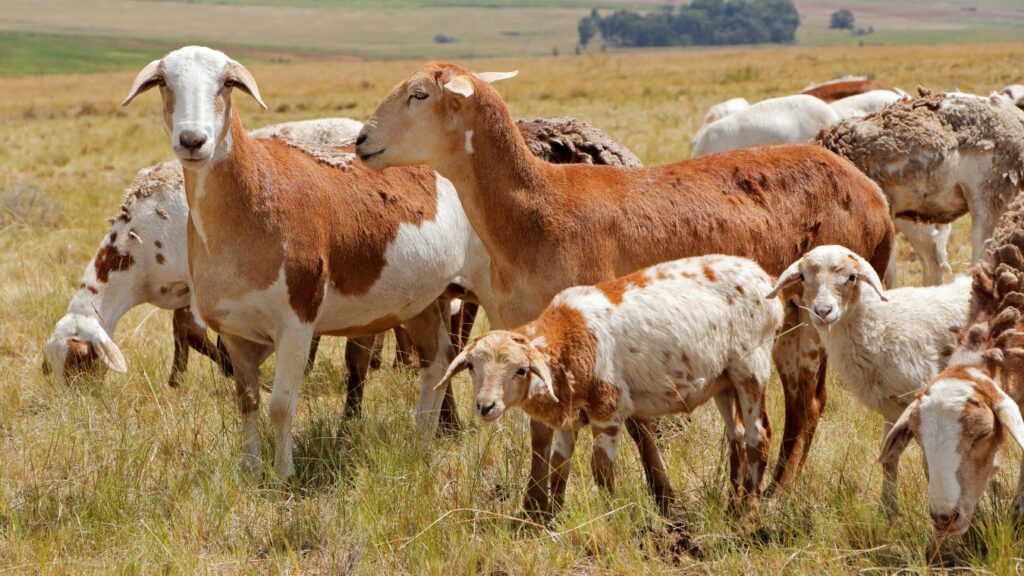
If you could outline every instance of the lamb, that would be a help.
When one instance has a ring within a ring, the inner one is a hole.
[[[902,95],[902,91],[866,76],[845,76],[840,78],[817,84],[811,84],[801,90],[800,94],[810,95],[829,103],[852,96],[878,90],[886,90]]]
[[[888,105],[904,98],[899,94],[890,90],[873,90],[865,93],[850,96],[830,102],[829,106],[837,113],[839,120],[854,118],[860,118],[876,112]]]
[[[770,430],[762,415],[765,386],[771,374],[772,345],[784,315],[779,298],[761,298],[771,288],[771,279],[755,262],[734,256],[711,255],[665,262],[598,285],[567,288],[555,296],[539,318],[510,331],[495,330],[479,337],[453,360],[438,387],[444,387],[455,374],[468,369],[472,377],[476,411],[483,420],[496,421],[508,408],[519,408],[555,430],[555,449],[551,460],[553,508],[561,507],[577,430],[577,416],[582,411],[592,431],[596,450],[592,464],[594,477],[602,488],[612,491],[620,432],[631,417],[651,418],[674,413],[689,412],[713,398],[725,422],[725,433],[739,459],[732,459],[731,480],[734,491],[755,506],[770,450]],[[665,514],[669,495],[655,494]]]
[[[888,466],[897,461],[912,438],[917,440],[924,453],[929,479],[928,494],[933,533],[940,538],[963,534],[969,527],[978,502],[992,478],[1001,466],[1008,437],[1024,449],[1024,421],[1020,415],[1024,402],[1024,231],[1024,196],[1017,196],[1003,214],[980,263],[974,268],[971,298],[965,327],[959,331],[947,368],[935,378],[901,414],[884,441],[879,461]],[[1011,513],[1017,522],[1024,522],[1024,466],[1023,462]]]
[[[891,251],[893,230],[886,201],[875,184],[851,164],[816,146],[777,146],[737,151],[655,168],[544,164],[533,159],[512,121],[507,107],[489,82],[511,76],[500,73],[473,74],[455,65],[435,62],[398,85],[380,105],[359,136],[356,152],[373,169],[426,163],[453,180],[467,216],[490,255],[496,309],[485,307],[495,328],[518,326],[538,316],[558,292],[570,286],[601,282],[664,261],[710,253],[728,253],[752,258],[770,273],[778,273],[799,256],[815,245],[844,242],[882,271]],[[787,395],[787,425],[775,481],[785,487],[799,471],[825,398],[823,356],[808,357],[818,347],[813,329],[799,327],[801,311],[789,306],[786,321],[794,329],[779,340],[776,358]],[[541,422],[531,424],[533,458],[525,505],[527,513],[544,515],[548,507],[546,469],[553,431]],[[633,421],[627,429],[640,441],[648,479],[669,484],[642,419]]]
[[[824,147],[850,160],[882,187],[889,199],[895,217],[940,224],[949,223],[969,211],[972,216],[972,262],[977,262],[1000,214],[1024,185],[1024,113],[1000,99],[965,95],[932,94],[923,90],[920,98],[894,103],[867,118],[846,120],[823,130],[816,140]]]
[[[747,108],[702,127],[693,140],[692,157],[696,158],[717,152],[723,152],[740,148],[785,143],[805,143],[811,141],[821,129],[839,120],[838,114],[828,105],[813,96],[801,95],[792,95],[760,101]]]
[[[945,286],[901,288],[883,292],[880,278],[864,259],[842,246],[819,246],[806,254],[782,273],[768,297],[773,297],[785,287],[799,283],[803,292],[799,303],[809,311],[811,320],[839,378],[850,392],[863,404],[883,417],[883,438],[922,386],[944,368],[948,357],[942,353],[954,343],[952,328],[961,326],[966,319],[970,292],[970,280],[965,276]],[[883,506],[888,513],[897,512],[896,491],[897,462],[886,464],[883,488]]]

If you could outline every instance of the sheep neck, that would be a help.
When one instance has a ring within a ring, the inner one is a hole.
[[[476,112],[461,130],[454,130],[447,162],[437,167],[439,172],[454,183],[469,220],[480,237],[491,257],[506,262],[515,262],[522,252],[522,238],[538,238],[538,231],[545,228],[550,215],[550,192],[545,185],[544,162],[533,156],[511,117],[506,105],[493,89],[485,88],[477,94]]]
[[[97,282],[89,284],[97,293],[93,293],[87,288],[82,288],[77,291],[68,305],[67,313],[96,318],[105,331],[112,336],[120,319],[130,308],[144,302],[140,288],[133,273],[130,281],[118,277],[118,290],[112,290],[110,284]]]

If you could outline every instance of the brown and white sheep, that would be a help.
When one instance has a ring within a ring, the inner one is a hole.
[[[866,258],[882,274],[892,246],[893,229],[885,199],[876,186],[851,164],[816,146],[779,146],[737,151],[655,168],[631,169],[604,166],[552,165],[535,161],[514,125],[507,107],[489,81],[511,76],[498,73],[474,74],[452,64],[430,64],[393,89],[364,127],[357,142],[357,154],[373,169],[426,163],[454,181],[468,217],[492,258],[492,285],[498,306],[486,309],[494,327],[518,326],[537,316],[557,293],[568,286],[597,283],[659,262],[708,253],[727,253],[750,257],[771,273],[777,274],[808,249],[820,244],[843,243]],[[796,328],[781,339],[776,349],[787,400],[787,423],[776,481],[788,482],[800,469],[825,400],[824,359],[812,328],[800,325],[798,308],[787,308],[787,325]],[[545,424],[532,422],[533,458],[526,510],[547,510],[547,468],[553,431]]]
[[[880,461],[886,465],[896,462],[912,438],[916,439],[924,451],[929,481],[929,505],[934,531],[938,536],[962,534],[968,529],[977,504],[988,484],[1001,465],[1007,442],[1011,438],[1024,449],[1024,421],[1020,415],[1024,402],[1024,196],[1018,196],[1003,214],[980,263],[974,268],[971,299],[966,327],[960,331],[947,368],[934,379],[903,412],[884,441]],[[1011,514],[1019,521],[1024,521],[1024,463],[1024,459]]]

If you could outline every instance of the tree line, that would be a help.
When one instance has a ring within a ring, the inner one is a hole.
[[[633,11],[619,10],[605,17],[595,9],[578,23],[580,45],[585,46],[599,35],[607,45],[622,47],[637,47],[774,43],[793,43],[800,18],[791,0],[694,0],[689,6],[664,6],[650,13],[642,14]]]

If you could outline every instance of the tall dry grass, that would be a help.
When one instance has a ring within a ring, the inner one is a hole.
[[[133,77],[130,73],[0,80],[0,279],[0,572],[21,573],[490,573],[802,573],[927,570],[926,484],[916,448],[907,452],[901,482],[904,516],[889,524],[879,512],[880,468],[874,464],[881,423],[835,384],[805,472],[794,492],[767,501],[757,525],[737,521],[728,513],[721,424],[711,408],[665,426],[661,446],[694,532],[709,550],[704,562],[676,554],[648,496],[630,446],[623,449],[617,493],[609,498],[595,491],[587,467],[588,440],[582,440],[566,509],[548,531],[516,521],[528,454],[524,418],[512,417],[492,427],[472,421],[464,380],[455,384],[468,430],[425,447],[416,442],[410,414],[416,392],[413,375],[394,369],[376,372],[368,384],[365,415],[357,421],[342,420],[341,341],[329,340],[302,392],[296,428],[298,479],[287,487],[242,476],[238,469],[238,423],[231,386],[205,359],[195,359],[183,389],[165,388],[170,352],[169,314],[143,306],[121,322],[116,338],[128,358],[131,374],[61,386],[42,376],[40,346],[63,309],[135,170],[171,156],[159,119],[156,95],[145,95],[126,110],[118,106]],[[1024,67],[1024,44],[893,48],[694,51],[471,62],[472,69],[521,69],[520,77],[499,86],[517,117],[576,115],[602,127],[652,165],[688,157],[691,136],[709,104],[737,95],[755,99],[795,92],[807,83],[847,73],[867,73],[910,90],[916,85],[985,93],[1018,79]],[[365,117],[388,88],[418,67],[419,62],[324,62],[252,66],[271,111],[260,111],[240,95],[246,125],[325,116]],[[976,529],[968,540],[946,543],[944,553],[963,566],[1003,574],[1020,570],[1023,543],[1005,517],[1021,452],[1012,449],[1007,467],[981,505]],[[970,255],[965,221],[956,226],[951,254],[960,272]],[[782,425],[781,391],[773,381],[769,406],[778,441]],[[911,282],[916,282],[917,264],[902,244],[899,251]],[[264,456],[271,455],[271,434],[264,428]]]

